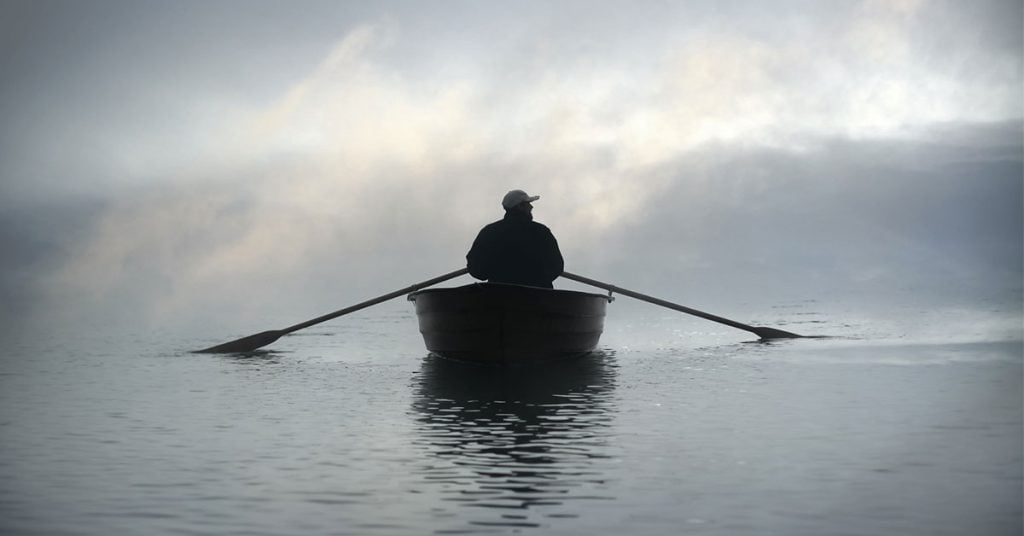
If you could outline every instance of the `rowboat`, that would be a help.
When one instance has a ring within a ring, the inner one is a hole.
[[[493,365],[508,365],[552,360],[585,354],[595,349],[601,335],[609,296],[583,292],[491,283],[476,283],[460,287],[419,290],[409,295],[408,299],[414,302],[420,331],[428,351],[447,359]]]
[[[450,289],[422,289],[469,273],[466,267],[285,328],[260,332],[194,352],[201,353],[247,353],[272,343],[283,336],[406,294],[416,305],[420,329],[427,347],[431,352],[454,359],[496,364],[507,364],[545,360],[589,352],[596,347],[602,330],[606,307],[613,292],[754,333],[764,340],[803,337],[797,334],[773,328],[752,326],[588,278],[563,271],[561,277],[607,290],[607,296],[579,292],[497,284],[477,284]]]

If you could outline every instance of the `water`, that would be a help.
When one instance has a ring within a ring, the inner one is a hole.
[[[926,310],[894,311],[886,317],[850,311],[823,313],[818,303],[783,304],[756,321],[765,325],[838,337],[756,345],[727,327],[616,302],[611,310],[602,351],[586,358],[543,369],[500,372],[457,366],[425,355],[408,303],[389,303],[282,340],[266,351],[244,356],[210,356],[185,352],[223,341],[184,334],[24,337],[8,342],[0,375],[0,534],[285,534],[419,535],[424,534],[1019,535],[1022,527],[1022,348],[1017,311]]]

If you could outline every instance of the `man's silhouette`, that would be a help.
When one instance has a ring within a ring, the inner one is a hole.
[[[479,233],[467,255],[467,263],[470,274],[475,278],[492,282],[525,285],[537,287],[552,288],[552,282],[563,272],[564,262],[555,238],[546,226],[532,220],[532,202],[538,200],[540,196],[531,196],[522,190],[511,190],[505,195],[501,203],[506,213],[503,219],[487,225]]]

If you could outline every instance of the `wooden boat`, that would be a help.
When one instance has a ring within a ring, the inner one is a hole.
[[[584,354],[595,349],[601,334],[609,296],[582,292],[490,283],[477,283],[461,287],[420,290],[409,295],[409,300],[414,302],[421,334],[429,351],[448,359],[494,365],[506,365],[550,360]]]
[[[270,344],[285,335],[365,308],[408,293],[409,299],[415,301],[421,332],[430,351],[456,359],[505,364],[583,353],[595,348],[602,330],[605,310],[613,292],[751,332],[764,339],[799,338],[804,336],[773,328],[752,326],[563,271],[561,277],[607,290],[608,296],[576,292],[507,285],[479,284],[453,289],[420,290],[468,273],[467,267],[419,283],[279,330],[268,330],[201,350],[196,353],[246,353]]]

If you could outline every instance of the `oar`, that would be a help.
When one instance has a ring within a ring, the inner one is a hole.
[[[562,277],[596,287],[685,313],[743,330],[754,333],[763,339],[800,338],[804,336],[773,328],[751,326],[715,315],[673,303],[609,284],[566,272],[562,272]]]
[[[467,269],[463,268],[410,286],[321,316],[283,329],[266,331],[255,334],[205,349],[196,351],[196,353],[231,353],[248,352],[273,343],[282,336],[383,302],[468,273]]]

